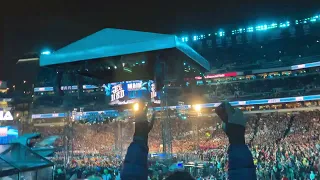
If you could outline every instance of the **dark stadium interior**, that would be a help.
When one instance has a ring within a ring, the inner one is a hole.
[[[231,144],[229,135],[216,111],[217,107],[227,100],[236,110],[240,109],[247,121],[244,131],[245,144],[251,153],[257,179],[266,180],[307,179],[316,180],[320,179],[320,13],[315,11],[313,16],[297,19],[293,16],[271,21],[254,24],[250,21],[236,24],[218,26],[213,30],[200,32],[191,31],[178,32],[176,38],[192,48],[210,63],[210,70],[206,71],[200,64],[176,48],[125,55],[100,58],[40,67],[41,53],[28,53],[20,57],[15,67],[17,73],[29,70],[28,75],[15,77],[16,82],[0,83],[0,113],[11,111],[13,120],[5,121],[0,116],[0,143],[12,126],[19,130],[19,136],[38,136],[22,143],[37,152],[47,153],[46,158],[55,163],[53,179],[88,179],[93,178],[113,180],[119,180],[124,166],[127,150],[134,139],[133,135],[139,122],[136,118],[141,110],[134,110],[136,104],[111,104],[111,95],[114,87],[122,83],[127,87],[123,92],[130,87],[132,92],[122,96],[123,100],[142,96],[136,95],[141,91],[147,92],[148,100],[153,98],[153,107],[148,110],[147,119],[155,113],[155,122],[145,142],[148,148],[148,178],[158,180],[168,178],[172,173],[181,171],[188,172],[194,179],[228,179],[230,153],[227,149]],[[3,154],[0,144],[0,179]]]

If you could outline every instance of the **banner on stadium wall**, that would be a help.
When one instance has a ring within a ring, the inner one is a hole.
[[[320,66],[320,61],[316,62],[303,64],[297,65],[295,65],[291,66],[291,70],[295,70],[309,68],[316,67]]]
[[[237,35],[236,38],[236,43],[239,44],[243,44],[243,39],[242,35]]]
[[[301,96],[297,97],[287,97],[283,98],[265,99],[251,100],[243,101],[233,101],[229,103],[233,106],[253,105],[268,104],[282,103],[295,102],[307,101],[320,100],[320,94],[318,95]],[[53,114],[34,114],[32,115],[32,119],[41,119],[61,117],[67,117],[67,113],[57,113]],[[103,111],[97,111],[83,112],[84,115],[89,114],[103,113],[110,117],[117,117],[119,114],[117,110],[107,110]],[[168,108],[171,109],[184,110],[189,109],[193,106],[189,105],[181,105],[179,106],[158,107],[156,107],[152,108],[156,111],[161,111]],[[201,104],[199,105],[203,108],[212,108],[217,107],[222,103],[209,103],[205,104]]]
[[[230,73],[218,74],[210,74],[205,76],[205,79],[211,79],[218,78],[229,77],[233,77],[238,75],[237,72],[228,72]],[[195,78],[196,80],[200,80],[203,78],[200,76],[196,76]]]
[[[226,37],[226,41],[227,47],[233,46],[232,45],[232,38],[233,37],[230,36]]]
[[[252,43],[253,39],[253,33],[246,33],[246,37],[247,43],[250,43],[248,44]]]
[[[207,46],[208,48],[212,48],[212,40],[210,39],[206,41]]]

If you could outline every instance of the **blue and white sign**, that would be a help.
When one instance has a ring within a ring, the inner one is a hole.
[[[9,121],[13,120],[13,117],[10,111],[5,111],[7,112],[1,111],[0,112],[0,121]]]
[[[126,81],[111,83],[104,85],[106,96],[110,97],[110,105],[119,105],[130,104],[135,102],[139,99],[142,99],[149,100],[158,96],[155,90],[155,85],[153,81],[151,80],[147,81],[139,80],[135,80],[133,81]]]

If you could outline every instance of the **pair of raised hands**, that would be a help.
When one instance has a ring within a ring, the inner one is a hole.
[[[247,121],[243,114],[241,110],[237,108],[233,108],[228,102],[224,102],[220,105],[225,109],[225,117],[220,117],[221,115],[218,116],[223,120],[223,129],[227,136],[228,136],[230,144],[244,144],[245,142],[245,138],[244,138],[246,122]],[[137,136],[142,137],[147,139],[149,133],[153,127],[155,119],[155,115],[154,110],[150,121],[148,121],[147,113],[149,107],[145,105],[142,110],[136,112],[135,115],[135,132],[134,136]],[[142,104],[144,103],[139,103]]]

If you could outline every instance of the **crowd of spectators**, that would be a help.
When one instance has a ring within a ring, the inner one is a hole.
[[[207,86],[205,87],[201,86],[202,81],[190,81],[191,92],[187,91],[181,95],[188,96],[188,93],[197,94],[203,94],[207,102],[218,102],[222,100],[241,100],[286,97],[319,94],[320,90],[320,67],[315,67],[313,68],[303,69],[291,71],[286,71],[265,73],[248,75],[234,77],[230,77],[211,79],[207,79]],[[33,106],[33,114],[39,114],[57,112],[65,112],[69,111],[75,107],[82,107],[88,111],[105,110],[110,108],[108,104],[109,100],[106,96],[103,88],[99,87],[98,89],[90,90],[81,93],[81,98],[78,97],[79,95],[77,91],[66,91],[67,93],[63,96],[49,92],[43,95],[35,95]]]
[[[218,101],[222,99],[234,100],[249,99],[255,99],[272,98],[285,97],[307,95],[318,94],[320,91],[320,75],[319,77],[320,68],[313,68],[315,69],[301,70],[295,72],[279,73],[274,73],[257,75],[253,75],[245,77],[225,78],[221,79],[208,83],[209,87],[206,93],[210,101]]]
[[[251,148],[259,179],[280,179],[283,177],[290,179],[311,179],[312,174],[319,179],[320,161],[320,138],[319,134],[320,130],[320,111],[316,111],[289,113],[274,113],[254,114],[248,115],[248,121],[246,129],[246,142]],[[98,177],[109,176],[115,179],[119,174],[121,164],[127,148],[132,140],[132,135],[134,131],[134,123],[131,121],[122,122],[120,127],[118,121],[95,124],[81,124],[75,123],[72,128],[69,126],[38,128],[34,128],[33,130],[41,133],[44,138],[53,135],[59,135],[62,139],[66,136],[73,139],[73,157],[69,159],[66,165],[63,160],[63,152],[56,153],[52,160],[57,162],[56,175],[70,178],[73,175],[79,178],[94,176]],[[191,161],[204,163],[203,168],[189,168],[190,172],[196,177],[213,176],[218,179],[224,178],[226,174],[227,164],[226,148],[228,145],[228,140],[221,128],[221,123],[217,117],[196,117],[183,120],[176,118],[171,119],[172,149],[175,159],[186,163]],[[149,135],[149,153],[162,153],[162,125],[160,120],[158,119]],[[165,162],[160,166],[156,158],[150,158],[150,178],[163,177],[170,167]],[[60,140],[57,146],[63,146],[65,142]],[[156,159],[156,163],[151,162]]]
[[[239,70],[267,68],[286,66],[293,62],[298,63],[302,61],[307,61],[313,57],[320,54],[319,49],[320,44],[318,36],[314,36],[309,34],[301,37],[290,36],[288,32],[284,33],[271,30],[258,35],[259,36],[265,36],[265,38],[251,38],[255,35],[250,34],[246,37],[252,37],[247,39],[238,34],[237,43],[223,43],[223,40],[215,42],[215,39],[206,38],[202,40],[194,41],[189,41],[189,43],[196,51],[209,60],[211,60],[214,69],[225,69],[230,71],[234,70],[235,71]],[[271,38],[274,34],[276,39]]]

